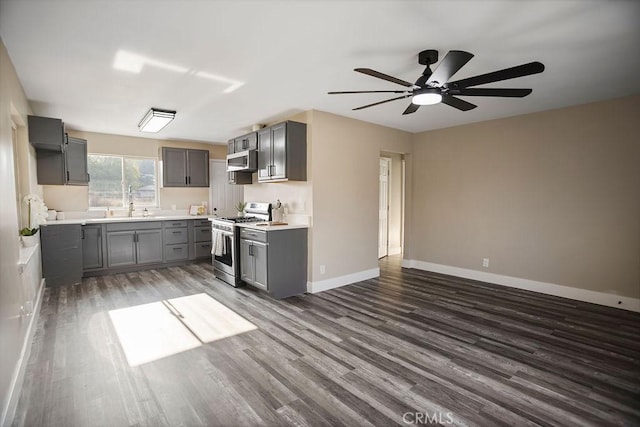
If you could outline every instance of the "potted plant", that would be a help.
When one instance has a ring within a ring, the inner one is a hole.
[[[39,196],[33,194],[29,194],[24,197],[23,202],[27,205],[28,219],[27,227],[25,227],[19,231],[23,245],[26,247],[31,246],[35,246],[39,240],[38,230],[39,232],[39,225],[46,223],[47,213],[47,207]]]
[[[238,211],[238,216],[240,217],[244,216],[244,210],[246,206],[246,202],[242,201],[238,201],[235,206],[237,211]]]

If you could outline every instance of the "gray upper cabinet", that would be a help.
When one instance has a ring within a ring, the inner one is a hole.
[[[187,186],[187,151],[184,149],[164,147],[162,149],[163,171],[163,186],[168,187],[182,187]]]
[[[209,187],[209,152],[205,150],[187,150],[188,175],[189,179],[188,185],[191,187]]]
[[[209,187],[209,152],[205,150],[186,149],[167,147],[162,147],[163,171],[163,186],[168,187]]]
[[[30,115],[28,118],[28,122],[29,142],[38,150],[42,150],[62,152],[65,141],[64,138],[64,125],[61,119],[50,118]]]
[[[87,185],[89,181],[87,153],[87,141],[79,138],[67,137],[65,152],[66,174],[66,183],[70,185]]]
[[[103,266],[102,237],[102,225],[97,224],[95,225],[88,225],[82,226],[82,248],[83,270],[101,269]]]
[[[306,164],[306,124],[288,121],[260,130],[257,135],[258,163],[258,182],[296,180],[305,181],[307,169]]]
[[[257,150],[257,135],[256,131],[248,134],[238,137],[228,141],[228,154],[236,153],[247,150]]]
[[[37,179],[39,185],[87,185],[89,181],[89,176],[87,172],[87,141],[79,138],[68,137],[64,132],[64,123],[59,119],[35,116],[28,116],[29,140],[36,150],[37,170]]]
[[[88,185],[89,180],[89,176],[87,172],[87,140],[65,136],[65,143],[62,147],[62,151],[58,152],[49,150],[36,149],[37,175],[38,184],[43,185]]]

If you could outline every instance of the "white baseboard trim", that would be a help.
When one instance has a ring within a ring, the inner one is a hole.
[[[402,253],[402,248],[400,247],[390,247],[388,250],[388,254],[389,256],[393,255],[397,255]]]
[[[379,277],[380,273],[380,269],[378,268],[362,271],[324,280],[312,282],[307,282],[307,293],[316,293],[343,286],[372,278]]]
[[[11,384],[9,397],[7,406],[3,412],[2,420],[0,420],[0,426],[7,426],[12,424],[22,388],[25,373],[30,353],[42,302],[45,285],[45,280],[43,277],[40,282],[40,286],[37,294],[36,303],[33,309],[33,314],[28,325],[25,339],[22,347],[18,365],[14,373]]]
[[[444,274],[506,286],[521,289],[572,299],[636,312],[640,312],[640,299],[605,293],[526,279],[444,265],[414,260],[405,260],[402,261],[402,266],[406,268],[412,268]]]

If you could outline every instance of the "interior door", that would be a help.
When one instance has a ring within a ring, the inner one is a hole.
[[[211,213],[214,213],[213,209],[216,208],[216,212],[220,217],[231,216],[237,216],[235,206],[239,201],[243,201],[244,194],[242,185],[237,185],[229,184],[226,169],[226,165],[224,160],[210,160],[210,191],[209,204]]]
[[[379,258],[381,258],[388,255],[388,218],[389,196],[389,172],[391,159],[382,157],[380,158],[379,183]]]

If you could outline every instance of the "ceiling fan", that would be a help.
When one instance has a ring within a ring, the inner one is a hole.
[[[468,52],[451,49],[432,73],[430,66],[438,61],[438,50],[426,50],[419,53],[418,62],[426,67],[421,76],[413,83],[367,68],[356,68],[355,71],[407,87],[407,90],[344,91],[327,92],[331,94],[380,93],[398,93],[403,95],[352,109],[359,110],[397,100],[412,97],[411,104],[404,110],[403,115],[414,113],[422,105],[433,105],[441,102],[462,111],[467,111],[477,107],[476,105],[461,99],[455,96],[523,97],[529,95],[533,89],[489,88],[474,88],[474,86],[540,73],[545,69],[544,65],[539,62],[533,62],[451,82],[447,81],[475,55]]]

